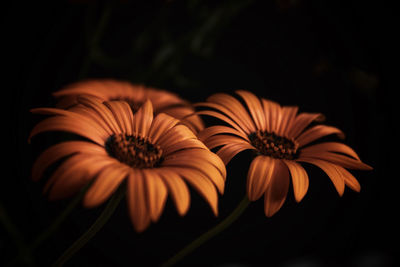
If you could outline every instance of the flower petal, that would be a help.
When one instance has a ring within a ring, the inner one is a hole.
[[[282,113],[281,110],[281,106],[277,103],[273,101],[262,99],[262,103],[264,111],[266,122],[266,130],[269,132],[274,132],[276,133],[281,122]]]
[[[225,165],[227,165],[231,160],[231,159],[239,153],[243,151],[248,149],[252,150],[256,150],[255,149],[252,145],[243,143],[237,143],[235,144],[231,144],[223,146],[220,150],[217,151],[217,155],[221,158]]]
[[[49,197],[50,200],[61,199],[70,196],[78,191],[96,176],[101,170],[111,164],[115,163],[116,161],[107,157],[91,156],[89,157],[83,154],[77,154],[64,161],[55,171],[46,183],[43,191],[46,193],[50,190]]]
[[[344,133],[339,129],[334,127],[323,125],[317,125],[303,132],[296,140],[299,144],[299,147],[302,147],[307,144],[322,137],[333,134],[337,134],[342,140],[344,137]]]
[[[238,131],[246,135],[250,133],[249,131],[244,130],[235,122],[226,116],[218,112],[210,110],[202,110],[202,111],[195,112],[200,115],[206,115],[214,117],[219,119],[227,123],[237,130]]]
[[[146,203],[146,193],[143,174],[141,170],[133,169],[134,171],[130,173],[127,183],[127,202],[131,220],[136,231],[139,232],[143,232],[147,228],[151,221],[150,215]]]
[[[290,181],[288,168],[286,166],[281,160],[276,160],[275,168],[270,182],[265,193],[264,202],[264,211],[266,216],[269,217],[273,216],[282,206],[286,199]]]
[[[308,191],[309,183],[309,181],[307,173],[302,166],[294,161],[287,160],[283,160],[284,164],[285,163],[289,170],[291,175],[293,185],[294,195],[297,202],[300,202]]]
[[[203,198],[207,201],[211,208],[215,216],[218,216],[218,195],[214,185],[211,181],[200,172],[194,169],[180,168],[176,168],[177,172],[179,173],[181,177],[197,190]]]
[[[159,168],[159,175],[165,184],[168,190],[171,195],[178,213],[178,214],[182,216],[186,214],[189,208],[190,204],[190,197],[189,190],[186,185],[182,178],[178,175],[176,171],[173,171],[173,168]]]
[[[326,151],[322,151],[318,153],[306,151],[304,152],[305,149],[303,149],[300,154],[300,158],[305,157],[310,158],[321,159],[335,164],[349,169],[370,170],[372,170],[372,167],[358,160],[356,160],[347,156],[331,152]]]
[[[249,169],[247,177],[247,194],[250,201],[255,201],[261,197],[265,192],[273,174],[275,166],[275,160],[268,156],[260,156],[255,157],[252,162]]]
[[[147,194],[147,204],[149,211],[151,220],[154,222],[158,221],[162,212],[164,208],[167,197],[167,189],[163,181],[157,172],[153,170],[149,169],[143,169],[143,175]]]
[[[129,135],[133,134],[132,128],[133,120],[133,115],[132,110],[127,102],[123,101],[107,101],[103,104],[108,107],[114,116],[116,120],[122,131],[123,132]]]
[[[52,146],[43,152],[38,158],[34,164],[32,170],[32,179],[37,182],[41,177],[44,171],[52,164],[64,157],[77,153],[82,153],[92,155],[105,155],[107,154],[104,148],[96,144],[91,143],[82,141],[69,141],[61,143]]]
[[[108,134],[92,124],[89,120],[72,118],[68,117],[60,116],[48,118],[38,123],[32,130],[28,139],[29,143],[33,136],[43,132],[52,131],[63,131],[73,133],[79,135],[88,139],[102,146],[103,146],[105,141],[108,137]]]
[[[212,149],[219,146],[231,144],[238,144],[236,143],[245,144],[249,144],[249,142],[240,138],[234,136],[228,135],[217,135],[210,137],[204,141],[204,142],[209,149]]]
[[[153,121],[149,131],[148,135],[154,143],[157,143],[159,138],[163,136],[167,131],[173,127],[180,121],[168,115],[161,113],[156,116]]]
[[[217,126],[213,126],[206,128],[203,130],[197,135],[199,139],[203,141],[212,136],[219,134],[230,134],[238,136],[249,142],[251,142],[250,141],[247,135],[242,132],[240,132],[230,127],[219,125],[215,125]]]
[[[257,129],[265,129],[265,124],[266,120],[265,119],[264,110],[260,102],[259,98],[258,98],[253,94],[247,91],[241,90],[237,90],[236,93],[241,96],[247,105],[249,111],[253,119]]]
[[[325,142],[323,143],[317,144],[301,149],[302,153],[309,155],[313,154],[317,155],[321,153],[330,151],[331,152],[342,153],[352,157],[359,161],[360,161],[360,159],[356,152],[353,149],[346,145],[341,143],[335,142]]]
[[[349,172],[347,170],[340,166],[336,166],[340,172],[341,172],[344,179],[345,184],[353,190],[360,193],[361,187],[359,183],[355,177]]]
[[[282,120],[278,130],[277,129],[277,134],[283,136],[288,137],[287,134],[287,133],[291,128],[293,122],[296,116],[298,109],[298,107],[285,106],[281,108],[282,112]]]
[[[77,98],[78,102],[92,109],[97,112],[97,113],[107,124],[114,133],[118,134],[122,132],[120,127],[118,125],[115,118],[110,110],[96,97],[86,95],[84,96],[78,96]]]
[[[288,128],[287,135],[290,138],[297,138],[300,133],[312,122],[314,121],[321,122],[325,120],[325,116],[323,114],[317,113],[301,113],[296,116],[290,128]]]
[[[123,164],[118,163],[114,163],[109,165],[100,172],[98,176],[88,190],[85,195],[83,201],[83,205],[88,208],[92,208],[100,205],[104,203],[117,189],[127,176],[131,168]]]
[[[153,120],[153,108],[152,103],[148,99],[134,115],[133,118],[133,129],[132,129],[134,133],[139,134],[144,137],[144,136],[148,136],[149,131]]]
[[[342,196],[344,192],[345,187],[344,178],[341,172],[338,170],[337,165],[328,162],[323,160],[311,158],[300,157],[297,161],[305,162],[310,163],[320,168],[328,175],[335,187],[339,195]]]
[[[230,118],[234,119],[240,126],[242,125],[240,124],[246,125],[246,126],[250,132],[254,132],[256,129],[254,124],[249,114],[243,105],[234,97],[228,94],[222,93],[218,93],[212,95],[207,98],[207,102],[211,103],[215,103],[221,106],[230,111],[230,113],[237,114],[237,118],[240,120],[238,121],[233,117]],[[242,122],[239,124],[239,121]]]

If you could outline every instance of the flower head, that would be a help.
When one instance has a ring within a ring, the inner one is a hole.
[[[70,196],[92,181],[90,187],[82,200],[85,207],[94,207],[100,205],[113,194],[122,182],[126,181],[128,206],[133,224],[137,231],[144,231],[151,221],[156,222],[162,213],[168,194],[170,194],[180,215],[184,215],[190,206],[190,196],[186,182],[195,188],[211,206],[213,213],[217,215],[217,189],[223,193],[226,174],[225,167],[220,158],[213,153],[185,126],[176,119],[163,113],[159,114],[153,118],[153,108],[150,100],[146,100],[134,115],[128,102],[122,101],[108,101],[102,102],[92,96],[82,96],[77,98],[79,104],[68,110],[53,108],[44,108],[32,109],[34,113],[54,115],[40,122],[33,128],[30,137],[46,131],[64,131],[79,135],[87,139],[87,141],[66,141],[52,146],[42,153],[33,166],[32,175],[34,180],[40,179],[47,168],[58,160],[63,160],[62,164],[55,170],[45,185],[44,191],[49,193],[50,199],[58,199]]]
[[[54,93],[54,96],[59,99],[58,107],[63,108],[67,108],[72,106],[78,104],[77,96],[84,95],[89,95],[98,97],[101,101],[120,100],[124,100],[130,105],[134,114],[148,98],[152,103],[155,114],[161,113],[165,113],[180,120],[193,131],[196,133],[204,128],[202,120],[197,116],[187,116],[193,114],[194,110],[190,103],[182,99],[173,93],[163,90],[142,86],[144,85],[135,85],[125,81],[118,81],[110,79],[98,79],[96,80],[88,80],[74,83]]]
[[[256,152],[256,156],[252,161],[248,171],[247,180],[247,194],[250,200],[254,201],[264,195],[264,207],[266,216],[271,216],[279,210],[286,199],[291,177],[295,199],[299,203],[308,191],[309,181],[307,173],[301,164],[305,162],[318,166],[328,175],[340,196],[344,193],[345,185],[356,191],[360,191],[360,185],[353,175],[347,169],[371,170],[372,168],[361,161],[355,151],[345,144],[337,142],[313,142],[325,136],[335,134],[344,139],[344,133],[337,128],[321,124],[310,126],[312,122],[321,122],[324,118],[320,113],[298,113],[298,107],[290,106],[282,106],[270,100],[260,99],[248,91],[240,90],[236,92],[242,99],[246,107],[237,99],[230,95],[222,93],[210,96],[205,102],[196,105],[208,108],[197,113],[215,117],[230,125],[228,126],[219,125],[209,127],[200,132],[198,136],[210,149],[220,147],[217,153],[226,165],[236,155],[240,152],[248,149]]]

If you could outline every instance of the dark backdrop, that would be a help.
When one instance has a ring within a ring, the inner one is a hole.
[[[197,250],[182,262],[182,266],[392,266],[395,257],[392,240],[397,227],[394,218],[398,209],[395,203],[394,181],[398,179],[398,174],[392,172],[398,153],[395,126],[394,70],[391,38],[394,34],[392,8],[383,1],[322,1],[300,0],[236,1],[191,1],[116,1],[112,4],[96,1],[55,1],[45,4],[15,2],[1,9],[2,78],[3,106],[3,135],[4,169],[0,185],[0,198],[2,222],[0,229],[0,265],[48,266],[91,225],[104,207],[86,210],[78,206],[64,222],[53,236],[45,242],[30,256],[23,255],[24,247],[49,226],[71,200],[50,202],[41,194],[42,184],[30,181],[30,170],[35,159],[49,141],[39,136],[30,146],[26,141],[30,130],[42,118],[29,113],[30,108],[54,105],[51,93],[72,82],[85,78],[116,78],[170,90],[193,102],[201,101],[214,92],[233,92],[237,89],[245,89],[285,105],[299,105],[300,111],[325,113],[328,124],[338,127],[346,133],[345,142],[358,152],[362,160],[375,168],[370,172],[353,171],[363,188],[359,194],[346,188],[343,198],[338,196],[328,177],[317,168],[306,166],[310,179],[309,192],[301,203],[295,203],[292,190],[282,209],[270,219],[264,217],[262,200],[253,203],[232,226]],[[170,200],[159,222],[151,225],[143,234],[136,234],[129,220],[125,203],[120,206],[105,227],[68,262],[66,266],[156,266],[172,255],[186,244],[227,216],[240,201],[245,192],[245,180],[250,155],[245,153],[235,158],[227,167],[228,178],[224,195],[220,197],[219,218],[215,218],[203,200],[193,191],[191,208],[185,218],[178,217]]]

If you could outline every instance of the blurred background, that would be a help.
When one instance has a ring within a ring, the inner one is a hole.
[[[394,111],[396,106],[394,84],[395,63],[393,59],[394,11],[387,1],[253,0],[211,1],[192,0],[182,1],[76,1],[34,2],[29,3],[15,2],[3,6],[1,14],[1,44],[3,103],[5,158],[0,188],[0,266],[49,266],[94,222],[104,207],[87,210],[78,205],[62,223],[54,234],[31,251],[29,246],[69,204],[72,199],[50,202],[42,195],[42,184],[30,181],[30,170],[38,154],[54,140],[47,135],[39,136],[29,145],[26,140],[32,127],[43,118],[29,114],[29,109],[55,105],[51,93],[73,82],[89,78],[114,78],[169,90],[192,102],[204,101],[210,94],[245,89],[285,105],[298,105],[301,112],[321,112],[327,116],[326,124],[340,128],[347,134],[344,142],[356,150],[364,162],[374,167],[373,171],[352,171],[362,185],[360,194],[346,188],[343,198],[338,196],[328,177],[319,169],[306,165],[310,178],[309,192],[301,203],[296,203],[291,190],[282,209],[273,218],[265,218],[262,200],[252,203],[233,225],[183,260],[179,266],[297,266],[393,266],[395,259],[393,243],[397,228],[395,217],[398,210],[395,200],[395,182],[399,176],[394,167],[398,154]],[[102,230],[64,266],[157,266],[198,236],[229,215],[244,196],[246,175],[251,154],[242,153],[227,166],[228,178],[224,195],[219,198],[219,217],[215,218],[203,199],[193,192],[191,208],[184,218],[179,217],[171,201],[167,201],[165,210],[159,222],[151,225],[143,234],[134,233],[124,200]]]

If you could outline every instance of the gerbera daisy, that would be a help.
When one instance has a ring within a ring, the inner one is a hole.
[[[213,153],[185,126],[176,119],[163,113],[159,114],[153,118],[153,107],[148,99],[134,115],[127,101],[107,101],[103,102],[92,96],[83,96],[76,98],[79,104],[70,110],[51,108],[34,108],[32,112],[41,114],[54,115],[38,123],[33,129],[29,138],[40,133],[50,131],[64,131],[79,135],[89,140],[67,141],[50,147],[40,155],[33,167],[33,179],[38,180],[50,165],[62,159],[62,163],[54,172],[45,185],[44,191],[49,193],[49,199],[58,199],[70,196],[92,181],[90,186],[83,199],[83,206],[90,208],[100,205],[112,195],[122,182],[126,180],[127,190],[127,200],[131,218],[135,229],[139,232],[145,230],[151,221],[156,222],[162,213],[168,193],[171,195],[178,213],[183,216],[188,210],[190,203],[190,196],[186,182],[195,188],[211,206],[213,213],[217,215],[218,190],[223,193],[226,174],[225,166],[219,157]]]
[[[209,127],[199,133],[198,137],[211,149],[220,147],[217,153],[226,165],[238,153],[247,149],[255,151],[256,155],[249,168],[247,178],[247,194],[250,201],[254,201],[264,195],[264,208],[266,216],[271,216],[279,210],[285,201],[289,187],[291,177],[295,199],[299,203],[308,191],[309,181],[307,173],[301,164],[305,162],[318,166],[327,174],[333,183],[339,195],[344,193],[345,185],[356,191],[360,191],[360,185],[355,178],[347,169],[371,170],[372,168],[361,161],[355,151],[345,144],[337,142],[313,142],[324,136],[335,134],[344,139],[344,133],[337,128],[321,124],[310,126],[311,122],[321,122],[324,118],[323,114],[313,113],[298,113],[298,107],[292,106],[282,106],[270,100],[260,99],[248,91],[239,90],[235,92],[242,98],[247,108],[235,97],[223,93],[215,94],[209,97],[206,102],[197,104],[197,106],[211,108],[197,113],[215,117],[230,125],[226,126],[219,125]]]
[[[110,79],[101,79],[97,80],[88,80],[74,83],[52,94],[59,100],[57,106],[61,108],[67,108],[77,104],[77,97],[81,95],[90,95],[95,96],[104,101],[117,100],[124,100],[130,105],[134,114],[148,98],[152,103],[155,114],[161,113],[165,113],[180,120],[193,131],[196,133],[204,128],[202,120],[197,116],[187,116],[193,114],[194,110],[188,101],[184,100],[172,93],[164,90],[147,87],[140,85],[135,85],[125,81],[118,81]]]

